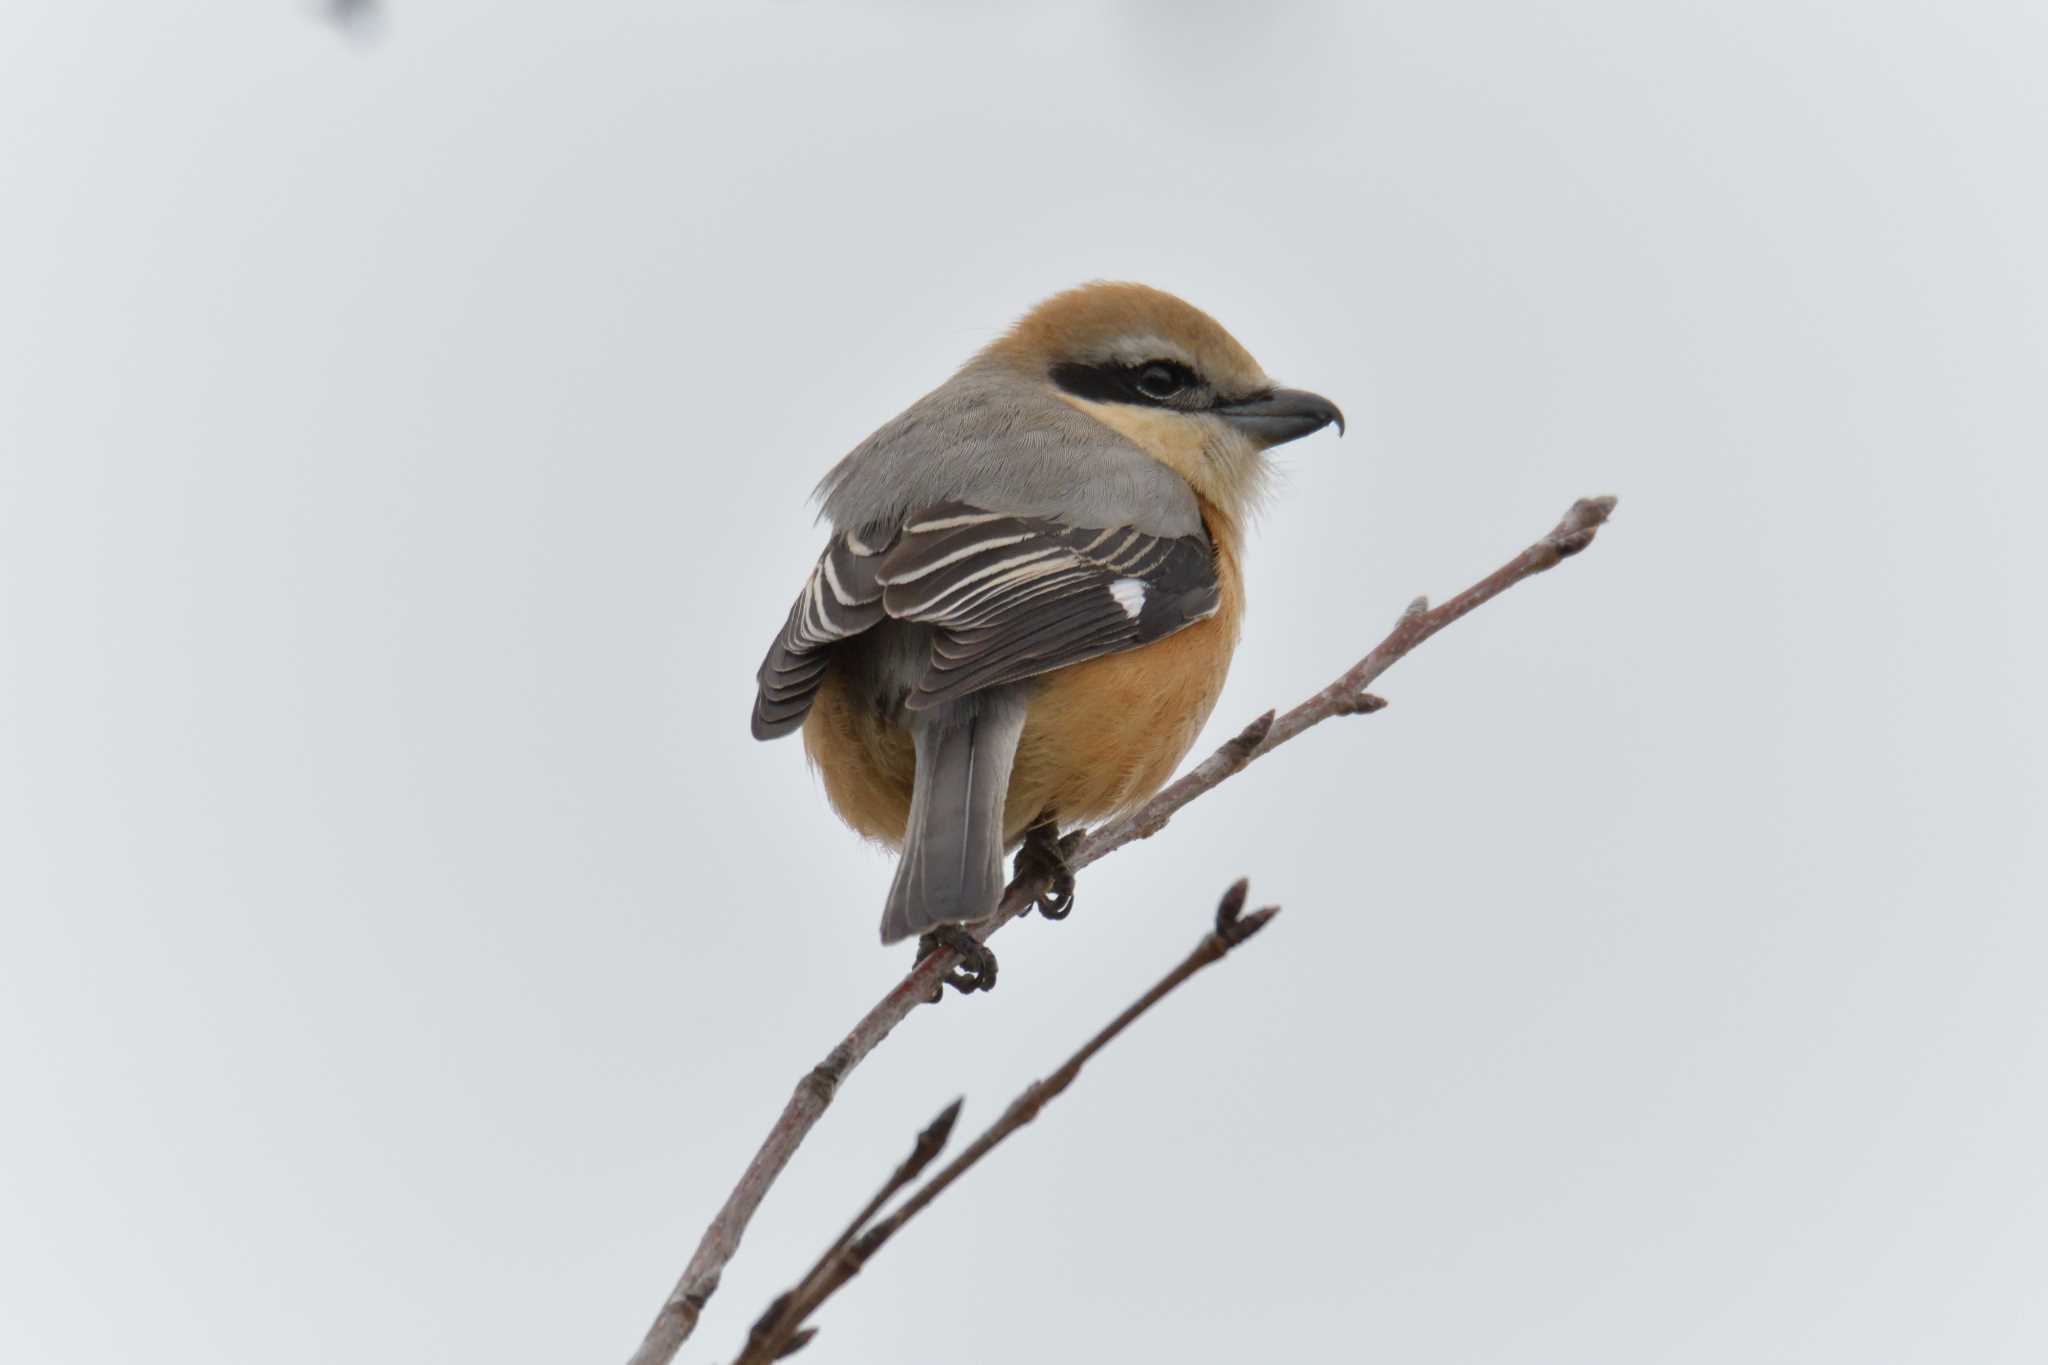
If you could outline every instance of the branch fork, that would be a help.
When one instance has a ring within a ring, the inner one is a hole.
[[[1510,588],[1587,549],[1616,506],[1614,497],[1590,497],[1577,500],[1553,529],[1489,575],[1437,607],[1424,596],[1410,601],[1385,639],[1325,688],[1284,714],[1268,711],[1132,814],[1087,832],[1069,856],[1069,866],[1077,871],[1129,843],[1156,835],[1181,808],[1289,740],[1334,716],[1370,714],[1384,708],[1384,701],[1367,690],[1385,671],[1430,637]],[[821,1064],[805,1075],[707,1230],[631,1360],[631,1365],[666,1365],[691,1333],[762,1199],[831,1101],[837,1087],[959,963],[959,954],[944,949],[925,956],[861,1018]],[[1011,882],[994,916],[969,931],[982,941],[1031,907],[1047,887],[1048,877],[1036,875]],[[1210,938],[1225,952],[1223,925]],[[1258,912],[1239,922],[1263,924]]]
[[[794,1287],[778,1296],[755,1322],[736,1365],[764,1365],[797,1352],[817,1334],[806,1321],[912,1219],[1013,1133],[1030,1122],[1073,1083],[1088,1060],[1195,973],[1216,962],[1264,928],[1280,911],[1274,905],[1243,915],[1249,883],[1241,878],[1224,893],[1215,912],[1214,925],[1192,952],[1045,1078],[1031,1082],[989,1127],[886,1217],[878,1216],[896,1194],[910,1185],[941,1152],[959,1116],[963,1101],[955,1099],[917,1136],[910,1154]]]

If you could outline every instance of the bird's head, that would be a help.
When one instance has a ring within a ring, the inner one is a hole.
[[[1105,424],[1181,474],[1209,502],[1236,520],[1254,507],[1266,473],[1265,451],[1334,424],[1342,431],[1344,418],[1334,403],[1312,392],[1278,387],[1240,343],[1206,313],[1163,291],[1132,283],[1092,283],[1056,295],[1034,308],[984,354],[1053,389],[1060,399]]]

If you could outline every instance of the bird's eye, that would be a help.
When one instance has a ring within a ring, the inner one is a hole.
[[[1164,399],[1172,396],[1186,387],[1186,382],[1176,367],[1161,363],[1151,363],[1142,368],[1135,378],[1135,387],[1145,396],[1155,399]]]

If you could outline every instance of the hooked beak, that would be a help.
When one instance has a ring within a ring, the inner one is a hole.
[[[1278,389],[1247,399],[1217,404],[1212,410],[1268,448],[1303,437],[1334,423],[1341,434],[1344,430],[1343,413],[1330,400],[1312,392],[1292,389]]]

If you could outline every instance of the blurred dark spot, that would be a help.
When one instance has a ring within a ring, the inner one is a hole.
[[[319,0],[319,7],[324,17],[341,28],[366,36],[377,29],[383,16],[383,7],[379,0]]]

